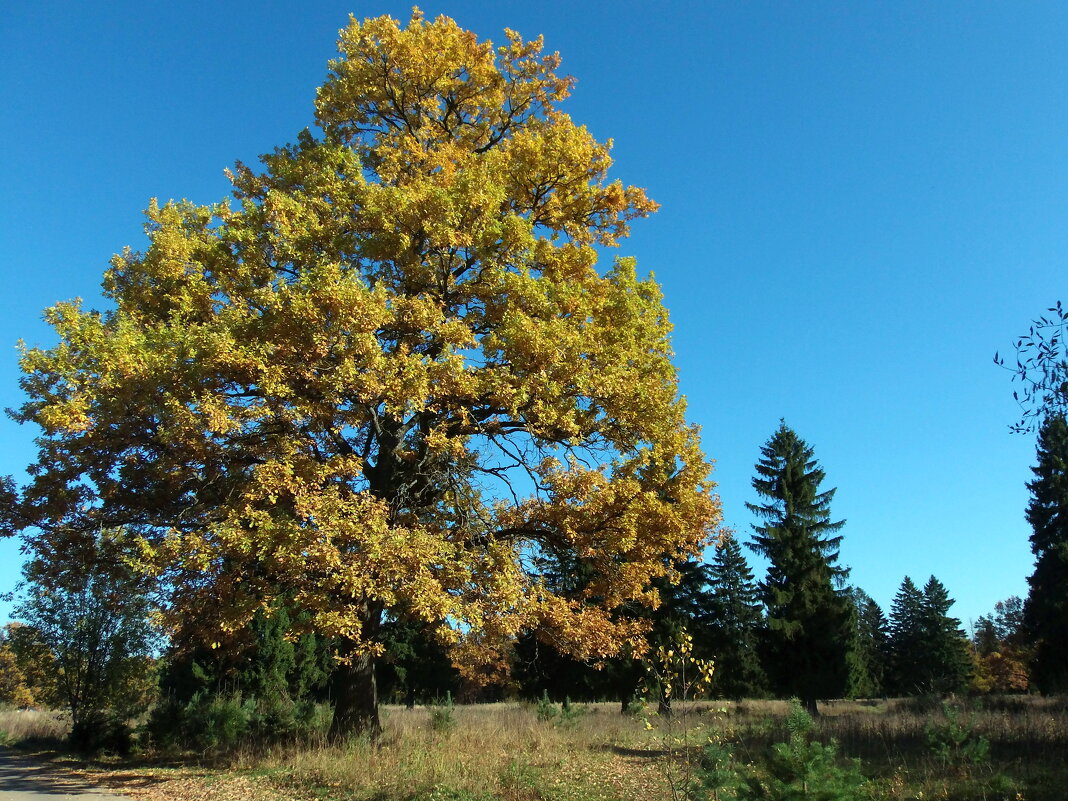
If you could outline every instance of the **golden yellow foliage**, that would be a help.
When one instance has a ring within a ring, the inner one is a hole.
[[[21,708],[28,707],[34,705],[35,701],[32,691],[27,687],[25,678],[18,666],[16,656],[7,645],[1,645],[0,650],[0,704],[10,705]]]
[[[7,688],[21,685],[21,691],[12,696],[10,689],[0,689],[0,699],[21,707],[30,706],[53,706],[59,703],[57,692],[57,681],[58,671],[54,655],[34,628],[18,623],[8,623],[0,632],[0,671],[9,678],[0,681]]]
[[[56,348],[23,350],[24,386],[30,397],[18,416],[43,428],[39,460],[25,498],[25,518],[42,528],[38,546],[61,555],[63,540],[102,526],[123,525],[141,535],[143,562],[173,590],[167,619],[224,638],[281,595],[310,612],[310,626],[351,642],[350,654],[373,654],[382,613],[405,614],[436,624],[471,668],[500,659],[501,647],[520,630],[543,628],[582,659],[609,655],[640,633],[638,625],[612,615],[625,601],[655,602],[649,583],[675,559],[700,552],[719,523],[719,507],[695,430],[684,419],[660,289],[626,258],[599,272],[596,246],[616,246],[632,222],[657,208],[643,190],[609,180],[610,148],[558,109],[573,81],[556,73],[560,57],[508,30],[503,47],[479,40],[444,16],[429,22],[417,11],[405,28],[389,17],[349,22],[315,105],[319,131],[263,157],[262,172],[239,163],[232,172],[235,200],[211,206],[153,201],[147,212],[150,247],[116,256],[103,284],[113,308],[101,313],[67,302],[46,312],[60,339]],[[595,567],[596,577],[581,600],[557,598],[538,577],[540,553],[573,550]]]

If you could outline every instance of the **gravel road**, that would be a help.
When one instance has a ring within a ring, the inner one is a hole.
[[[131,801],[130,797],[103,793],[97,788],[76,777],[67,775],[44,763],[36,762],[0,749],[0,801],[57,801],[61,799],[76,799],[80,801]]]

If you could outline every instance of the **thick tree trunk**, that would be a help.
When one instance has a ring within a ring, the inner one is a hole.
[[[353,735],[365,736],[376,742],[381,733],[374,657],[367,653],[355,653],[339,654],[347,659],[336,666],[331,681],[331,693],[335,708],[330,734],[332,739],[342,739]],[[373,641],[377,636],[383,610],[376,608],[367,608],[363,623],[363,636]]]
[[[337,665],[332,678],[332,692],[335,708],[330,734],[332,739],[340,739],[354,735],[369,737],[372,741],[377,740],[381,732],[381,724],[379,716],[374,659],[370,654],[351,656],[350,662]]]

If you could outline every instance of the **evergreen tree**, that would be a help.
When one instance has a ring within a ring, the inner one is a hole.
[[[894,694],[907,695],[928,693],[941,694],[960,692],[966,688],[971,668],[968,642],[958,620],[947,613],[954,602],[940,581],[932,575],[921,592],[907,575],[894,601],[891,612],[889,645],[891,678],[889,688]]]
[[[1032,664],[1032,681],[1043,694],[1068,692],[1068,423],[1062,413],[1047,418],[1040,428],[1037,451],[1037,465],[1032,469],[1036,479],[1028,484],[1032,497],[1027,509],[1027,519],[1032,527],[1031,546],[1036,559],[1034,572],[1029,579],[1030,591],[1024,608],[1024,622],[1027,633],[1034,642],[1034,654]]]
[[[909,576],[905,576],[892,603],[889,624],[888,651],[888,673],[887,690],[894,695],[909,695],[921,691],[924,658],[922,631],[922,613],[923,595]]]
[[[815,712],[817,699],[843,696],[848,686],[848,654],[852,639],[853,620],[850,600],[835,587],[843,581],[848,571],[836,565],[841,537],[837,535],[845,521],[831,521],[830,506],[835,490],[819,491],[825,475],[814,457],[813,449],[783,422],[762,449],[753,486],[763,502],[746,506],[765,522],[754,526],[753,548],[771,562],[762,590],[767,614],[766,667],[777,693],[799,697],[810,712]]]
[[[385,653],[377,666],[378,689],[381,696],[403,703],[411,709],[417,702],[430,703],[445,698],[449,693],[458,694],[461,683],[460,674],[450,659],[446,648],[428,627],[412,620],[398,618],[388,620],[384,625],[383,637]]]
[[[608,698],[619,700],[624,711],[634,698],[643,679],[648,679],[640,653],[631,651],[598,663],[580,661],[564,654],[549,638],[537,637],[533,633],[520,636],[513,650],[512,676],[522,697],[535,700],[546,694],[551,700],[597,700]],[[645,641],[648,650],[676,643],[683,630],[693,636],[693,657],[703,659],[714,658],[707,622],[713,618],[709,610],[709,566],[695,560],[674,563],[674,581],[662,576],[652,582],[659,595],[659,605],[655,608],[633,603],[626,606],[621,616],[644,619],[648,626]],[[569,554],[543,557],[542,575],[550,589],[562,596],[579,599],[594,576],[588,563]],[[670,713],[670,702],[667,696],[660,696],[661,712]]]
[[[849,695],[853,697],[872,697],[884,694],[887,664],[888,621],[877,603],[860,588],[853,588],[851,593],[855,609],[855,643],[851,651]]]
[[[729,533],[720,543],[708,571],[709,585],[706,608],[703,613],[705,636],[704,644],[716,663],[712,689],[719,696],[730,698],[758,697],[767,693],[767,679],[760,664],[758,648],[763,626],[763,619],[758,586],[736,538]]]
[[[162,661],[159,673],[160,703],[155,706],[148,727],[158,746],[232,747],[239,736],[261,744],[283,740],[313,729],[317,705],[328,701],[328,680],[335,663],[328,639],[306,631],[308,616],[279,604],[273,610],[258,610],[248,624],[215,647],[174,638]],[[216,741],[218,724],[213,711],[222,708],[236,709],[233,739]]]
[[[971,661],[969,656],[967,640],[959,619],[949,616],[948,611],[954,602],[941,582],[932,575],[924,587],[921,605],[921,635],[925,657],[922,665],[921,684],[924,688],[939,694],[962,692],[967,687]]]

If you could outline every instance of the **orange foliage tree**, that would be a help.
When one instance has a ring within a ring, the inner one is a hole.
[[[41,426],[40,452],[18,514],[33,547],[61,568],[67,542],[116,525],[138,536],[143,564],[169,593],[163,619],[220,643],[279,598],[307,612],[308,625],[341,641],[335,691],[337,731],[378,730],[373,664],[384,616],[415,618],[434,627],[469,673],[502,664],[505,647],[520,631],[535,630],[578,659],[604,658],[641,635],[641,623],[614,613],[630,601],[656,605],[650,582],[678,559],[701,552],[720,520],[697,430],[686,423],[669,341],[670,326],[659,288],[626,257],[599,271],[597,246],[616,246],[632,222],[657,208],[643,190],[607,179],[611,149],[558,109],[573,81],[556,73],[560,58],[509,30],[498,48],[442,17],[428,22],[417,10],[405,28],[389,17],[349,22],[316,103],[317,129],[263,157],[259,170],[240,164],[231,172],[235,198],[210,206],[153,202],[147,211],[149,248],[116,256],[104,279],[107,312],[65,302],[46,311],[60,344],[21,355],[28,400],[15,416]],[[560,598],[540,578],[543,556],[572,551],[593,567],[596,577],[578,598]]]

